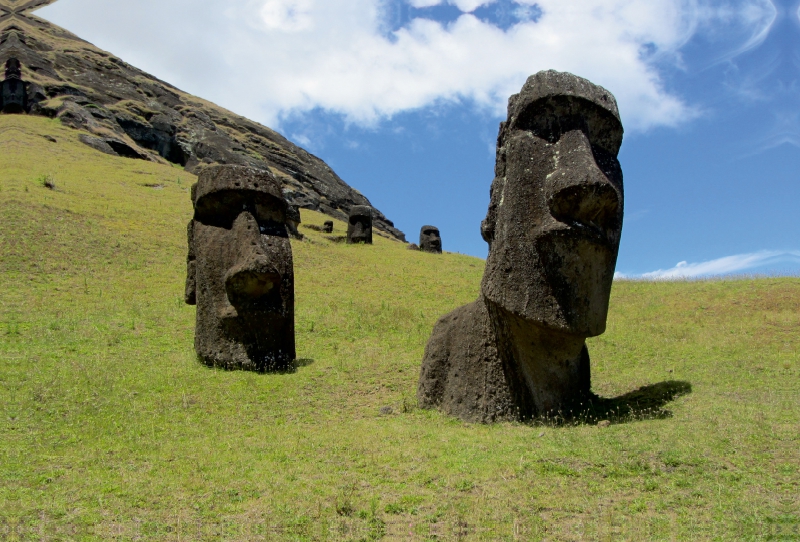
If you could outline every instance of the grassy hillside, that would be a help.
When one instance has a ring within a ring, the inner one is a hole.
[[[186,223],[191,213],[188,191],[194,177],[177,168],[103,155],[77,142],[78,134],[44,118],[4,117],[0,119],[0,419],[0,539],[41,540],[796,540],[798,525],[800,385],[800,279],[779,279],[673,283],[615,283],[607,334],[590,341],[594,390],[621,408],[610,424],[473,426],[415,407],[415,388],[424,345],[436,317],[477,296],[483,261],[466,256],[421,254],[380,236],[372,247],[333,244],[307,228],[308,241],[294,242],[298,367],[290,375],[224,372],[200,366],[192,352],[194,308],[182,304]],[[661,391],[692,390],[656,409]],[[304,211],[303,223],[320,224],[328,217]]]

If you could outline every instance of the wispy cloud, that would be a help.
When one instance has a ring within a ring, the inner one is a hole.
[[[746,0],[743,4],[735,7],[729,4],[720,6],[706,11],[706,19],[718,28],[727,26],[729,31],[737,28],[749,35],[744,42],[718,58],[716,62],[725,62],[760,46],[767,38],[779,18],[780,12],[772,0]]]
[[[800,251],[764,251],[735,255],[698,263],[679,262],[675,267],[666,270],[662,269],[638,275],[616,273],[615,278],[629,279],[664,280],[726,275],[757,270],[765,270],[769,272],[785,271],[790,267],[795,268],[800,267]]]

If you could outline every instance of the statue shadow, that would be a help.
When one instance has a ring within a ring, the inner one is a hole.
[[[262,374],[281,375],[289,375],[296,374],[300,368],[304,368],[313,364],[316,360],[309,358],[298,358],[294,360],[286,367],[272,368],[269,367],[257,372]]]
[[[211,365],[205,363],[198,356],[198,361],[205,367],[211,370],[226,372],[232,372],[245,371],[263,375],[289,375],[296,374],[300,368],[304,368],[313,364],[316,360],[309,358],[297,358],[287,365],[277,366],[279,367],[269,366],[256,369],[230,368]]]
[[[559,425],[563,424],[580,425],[595,425],[599,423],[617,424],[656,419],[664,419],[672,417],[672,412],[664,407],[677,398],[692,392],[692,386],[689,382],[672,380],[644,386],[619,396],[611,398],[605,398],[592,394],[590,398],[578,406],[571,412],[546,417],[544,421]]]

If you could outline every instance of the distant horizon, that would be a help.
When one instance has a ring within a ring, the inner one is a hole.
[[[325,161],[344,181],[364,194],[414,242],[423,223],[440,227],[444,250],[485,257],[487,248],[479,233],[493,175],[494,143],[508,96],[518,91],[527,76],[546,68],[575,73],[605,87],[617,97],[627,134],[619,157],[625,174],[626,215],[617,270],[621,277],[726,275],[743,273],[794,274],[800,272],[800,215],[796,210],[800,195],[800,0],[588,0],[583,2],[548,0],[216,0],[197,8],[188,0],[175,0],[167,5],[144,0],[133,6],[119,0],[61,0],[35,12],[160,79],[273,128]]]

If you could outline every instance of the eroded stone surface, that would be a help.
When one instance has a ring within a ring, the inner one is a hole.
[[[420,233],[419,250],[431,253],[442,253],[442,243],[439,229],[434,226],[426,225],[421,228]]]
[[[359,243],[368,244],[373,244],[372,234],[373,216],[373,209],[368,206],[356,206],[351,209],[348,221],[347,240],[347,244],[355,244]]]
[[[585,338],[603,333],[624,215],[622,172],[617,158],[623,131],[614,97],[606,90],[572,74],[547,71],[531,76],[518,94],[509,98],[508,117],[499,130],[495,177],[491,186],[489,210],[480,228],[490,247],[479,299],[440,318],[425,349],[417,395],[422,408],[437,408],[468,421],[523,420],[573,411],[590,397],[590,367]]]
[[[270,172],[241,166],[215,166],[202,172],[192,190],[194,216],[188,227],[187,277],[185,303],[197,305],[195,336],[195,349],[200,360],[209,365],[223,368],[262,371],[287,369],[295,358],[294,307],[294,280],[292,252],[286,225],[287,205],[278,182]]]
[[[353,205],[371,205],[367,198],[349,186],[322,161],[270,129],[180,90],[143,72],[61,28],[33,15],[32,11],[55,0],[0,0],[0,61],[4,65],[11,57],[20,61],[26,83],[25,109],[30,113],[59,119],[68,126],[86,131],[107,144],[120,156],[181,164],[190,172],[197,173],[214,164],[233,164],[271,170],[281,184],[289,203],[346,221]],[[375,227],[400,240],[405,236],[379,211],[375,210],[373,216]],[[107,147],[89,139],[94,147],[107,152]]]
[[[294,239],[303,240],[304,236],[298,231],[298,226],[301,222],[301,217],[299,207],[295,205],[288,205],[287,210],[286,224],[289,235]]]

